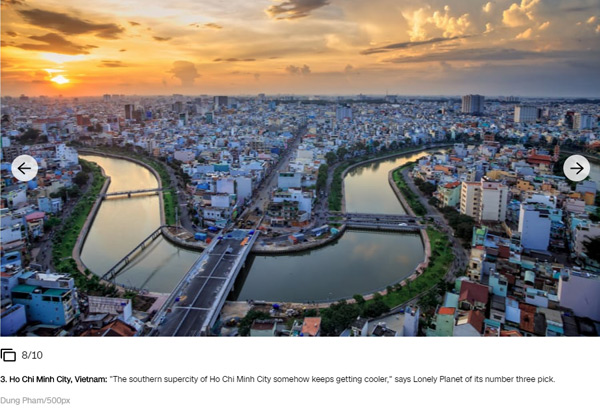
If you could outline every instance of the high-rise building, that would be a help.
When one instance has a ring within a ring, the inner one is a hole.
[[[216,109],[218,109],[220,107],[227,107],[229,102],[229,98],[226,96],[215,96],[214,99],[214,104]]]
[[[519,221],[518,230],[521,234],[521,245],[525,248],[529,249],[546,251],[549,244],[552,224],[547,207],[537,204],[530,203],[520,205]]]
[[[337,107],[336,108],[336,120],[339,121],[343,121],[345,118],[352,119],[352,109],[348,106],[339,106]]]
[[[514,122],[521,123],[535,122],[541,118],[541,110],[536,107],[530,106],[520,105],[516,105],[514,111]]]
[[[594,128],[595,124],[594,123],[594,118],[592,115],[588,115],[580,113],[575,113],[573,120],[573,129],[578,130],[583,130],[590,129]]]
[[[132,104],[126,104],[125,107],[125,119],[128,120],[132,120],[134,117],[134,105]]]
[[[506,217],[506,213],[508,200],[508,187],[500,182],[483,180],[479,182],[462,182],[461,191],[460,208],[460,212],[464,214],[472,217],[478,221],[504,221]]]
[[[462,97],[462,113],[469,113],[473,114],[482,113],[484,110],[484,96],[480,95],[466,95]]]

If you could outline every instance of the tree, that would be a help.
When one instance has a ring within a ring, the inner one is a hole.
[[[364,297],[363,296],[359,294],[355,294],[353,297],[353,298],[359,306],[360,305],[364,305],[365,301]]]
[[[79,172],[73,179],[73,182],[79,186],[80,187],[84,186],[87,182],[89,178],[89,175],[85,172],[81,171],[83,172]]]
[[[600,235],[591,239],[584,241],[583,243],[585,250],[586,255],[591,259],[599,263],[600,263]]]
[[[323,333],[327,335],[338,335],[350,326],[353,321],[360,315],[360,308],[355,304],[348,304],[344,299],[336,303],[331,304],[329,308],[323,310],[321,314],[322,320],[321,324]]]
[[[241,319],[239,326],[239,332],[240,336],[249,336],[251,326],[254,320],[262,320],[271,318],[268,313],[256,310],[250,310],[245,317]]]
[[[326,153],[325,157],[328,165],[331,165],[336,162],[337,158],[336,154],[335,153],[330,151],[331,152]]]

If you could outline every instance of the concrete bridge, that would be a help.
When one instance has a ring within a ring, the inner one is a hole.
[[[152,193],[156,193],[160,191],[163,191],[169,188],[160,188],[155,188],[145,189],[126,191],[112,192],[106,193],[102,196],[105,198],[113,196],[125,196],[130,197],[135,194]]]
[[[213,241],[191,268],[154,318],[152,323],[155,327],[151,335],[170,336],[208,336],[219,315],[228,295],[232,289],[238,275],[260,232],[238,229]]]

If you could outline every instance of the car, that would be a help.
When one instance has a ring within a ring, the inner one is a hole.
[[[405,223],[399,223],[398,226],[400,227],[404,227],[409,226]]]

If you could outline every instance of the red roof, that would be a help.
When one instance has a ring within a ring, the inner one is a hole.
[[[472,305],[476,302],[487,304],[489,297],[489,291],[487,286],[483,285],[473,282],[467,281],[463,281],[461,285],[460,291],[459,302],[466,301]]]
[[[468,312],[467,322],[470,324],[481,334],[483,332],[484,322],[485,317],[484,316],[482,312],[478,310],[472,310]]]
[[[30,221],[41,219],[42,219],[45,217],[45,213],[40,211],[39,211],[26,215],[25,219],[29,222]]]
[[[461,185],[461,182],[457,181],[453,182],[451,182],[444,185],[445,188],[450,189],[455,188]]]
[[[321,318],[319,317],[305,317],[304,320],[302,328],[302,333],[306,336],[316,336],[320,329],[321,322]]]
[[[447,307],[440,307],[438,313],[438,314],[445,315],[454,315],[455,312],[455,308]]]

